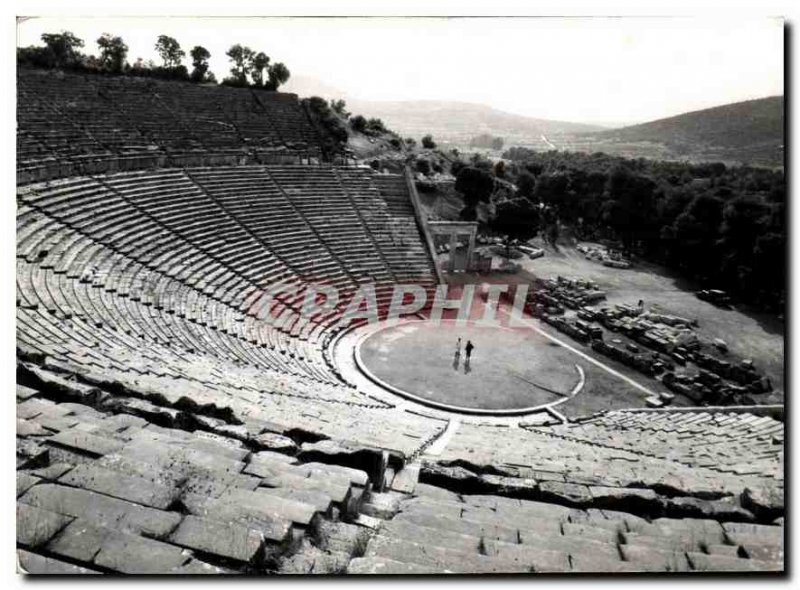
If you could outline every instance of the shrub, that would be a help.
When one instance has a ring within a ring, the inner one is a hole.
[[[418,159],[416,162],[416,170],[421,173],[427,176],[431,173],[431,166],[429,161],[424,159]]]
[[[366,118],[361,115],[356,115],[350,119],[350,125],[352,129],[358,132],[362,133],[366,132],[367,122]]]

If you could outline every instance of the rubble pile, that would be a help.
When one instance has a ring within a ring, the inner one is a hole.
[[[755,368],[752,361],[719,358],[728,354],[727,344],[719,338],[704,343],[697,333],[698,320],[660,312],[646,311],[644,305],[618,304],[594,308],[591,303],[605,299],[606,295],[593,280],[559,277],[539,281],[532,287],[527,308],[536,317],[577,341],[591,347],[594,351],[634,369],[649,377],[659,379],[669,391],[648,401],[648,405],[656,407],[671,404],[675,394],[679,394],[698,404],[709,405],[752,405],[758,402],[752,397],[772,391],[772,382]],[[676,367],[685,367],[682,371],[676,373]]]
[[[627,259],[619,252],[601,245],[577,244],[576,249],[583,254],[585,258],[591,260],[599,262],[606,266],[616,268],[626,269],[631,267],[631,262]]]

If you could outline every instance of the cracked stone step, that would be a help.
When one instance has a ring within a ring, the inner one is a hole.
[[[766,525],[743,523],[723,523],[722,526],[728,538],[734,543],[745,542],[779,544],[783,544],[785,533],[784,527],[771,525]]]
[[[386,519],[392,518],[401,508],[401,502],[405,496],[396,492],[390,492],[381,493],[371,492],[368,497],[362,504],[360,509],[363,514],[377,518]]]
[[[569,554],[560,548],[550,547],[546,548],[529,545],[508,543],[497,541],[487,541],[486,546],[486,553],[492,557],[507,562],[514,563],[533,572],[565,572],[570,570]]]
[[[437,571],[449,571],[453,573],[498,573],[531,572],[530,568],[513,560],[505,560],[487,557],[478,553],[473,554],[435,546],[425,545],[378,535],[372,538],[369,543],[364,557],[379,557],[388,558],[398,562],[404,562],[433,567]]]
[[[462,511],[461,519],[481,523],[493,524],[499,527],[504,527],[513,530],[528,529],[526,530],[537,531],[543,534],[561,534],[561,529],[559,521],[551,519],[530,516],[529,513],[520,512],[516,514],[509,512],[505,513],[501,513],[483,508],[469,507]]]
[[[235,502],[207,497],[194,494],[186,494],[182,500],[185,508],[190,514],[209,519],[240,524],[245,527],[260,531],[269,542],[280,546],[288,542],[291,535],[292,523],[291,519],[281,515],[280,511],[276,511],[274,506],[270,507],[266,501],[263,506],[239,504]]]
[[[414,463],[405,466],[399,471],[395,475],[392,481],[391,489],[395,491],[407,494],[413,494],[418,482],[421,465],[418,463]]]
[[[189,562],[192,556],[180,548],[163,542],[96,525],[79,518],[70,523],[60,534],[47,545],[47,551],[58,556],[84,563],[89,567],[93,565],[125,574],[160,574],[169,573]]]
[[[318,511],[314,506],[305,503],[268,494],[261,491],[252,491],[239,488],[230,488],[218,497],[218,502],[228,502],[244,508],[260,511],[264,514],[270,516],[274,521],[288,520],[302,526],[307,526],[311,523]]]
[[[458,494],[445,489],[422,483],[417,483],[413,492],[414,496],[428,499],[441,501],[449,503],[462,503],[461,496]]]
[[[17,503],[16,518],[17,544],[30,549],[35,549],[45,544],[73,520],[73,517],[49,510],[25,504]]]
[[[459,533],[436,527],[417,524],[412,522],[394,519],[383,523],[376,534],[392,538],[442,547],[470,553],[478,553],[481,545],[481,537]]]
[[[142,533],[154,538],[162,538],[174,529],[181,520],[181,515],[136,504],[82,489],[52,484],[40,484],[30,488],[18,501],[22,503],[58,512],[70,516],[82,518],[99,526],[112,526],[135,533]]]
[[[351,560],[347,568],[347,574],[354,575],[364,575],[368,574],[385,575],[453,573],[441,568],[437,568],[430,565],[425,565],[403,562],[379,556],[373,556],[369,557],[362,557]]]
[[[95,465],[83,464],[77,466],[58,479],[59,483],[100,493],[136,503],[160,509],[167,509],[174,503],[181,493],[178,488],[158,483],[133,475],[129,475]]]
[[[25,493],[29,489],[42,481],[42,479],[25,471],[18,471],[16,479],[16,496],[18,497]]]
[[[337,551],[327,551],[314,546],[309,541],[304,539],[297,551],[280,559],[277,573],[291,575],[306,575],[311,574],[334,575],[344,573],[347,569],[350,559],[350,554]]]
[[[425,526],[480,538],[504,540],[510,542],[516,542],[519,538],[518,530],[488,522],[483,522],[467,520],[457,517],[437,516],[434,512],[422,513],[412,513],[402,512],[395,517],[395,521],[406,522],[420,526]]]
[[[79,566],[56,559],[52,557],[48,557],[20,549],[17,550],[18,565],[21,573],[29,574],[60,575],[81,575],[100,574],[101,572],[85,567]]]
[[[684,552],[665,550],[653,547],[640,545],[620,545],[620,549],[625,560],[634,564],[638,571],[647,572],[685,572],[691,569]]]
[[[436,501],[420,497],[405,499],[405,496],[396,492],[391,492],[392,497],[399,499],[402,512],[407,513],[440,515],[458,519],[461,515],[461,513],[469,506],[459,503],[458,504],[445,501]]]
[[[311,506],[318,512],[327,516],[331,514],[331,510],[334,502],[330,495],[321,490],[308,488],[296,487],[258,487],[255,491],[269,496],[288,499],[302,502]]]
[[[370,532],[365,527],[338,521],[321,521],[314,532],[315,543],[321,548],[330,551],[334,551],[354,555],[362,553],[370,536]]]
[[[775,572],[784,571],[783,561],[763,561],[755,559],[747,559],[722,555],[712,555],[696,552],[688,552],[686,556],[693,569],[699,571],[731,572],[744,571]]]
[[[16,443],[16,457],[17,469],[24,468],[34,468],[46,465],[50,462],[50,450],[49,448],[30,439],[23,439],[17,438]]]
[[[521,530],[519,534],[519,544],[535,547],[560,551],[573,556],[591,554],[597,556],[602,556],[606,559],[612,561],[619,559],[619,551],[617,543],[608,543],[588,538],[568,535],[562,535],[544,536],[533,531]]]
[[[169,537],[169,542],[199,551],[246,564],[255,564],[260,562],[264,556],[265,539],[262,532],[238,524],[187,515],[177,528]]]
[[[71,430],[67,430],[50,437],[47,442],[81,453],[84,453],[93,457],[101,457],[120,450],[126,444],[121,441],[84,432]]]

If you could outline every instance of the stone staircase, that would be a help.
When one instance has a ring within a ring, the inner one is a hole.
[[[365,508],[384,519],[369,540],[363,556],[352,559],[347,568],[348,574],[406,574],[597,573],[722,571],[783,571],[783,526],[723,522],[707,519],[682,519],[660,518],[649,520],[630,513],[592,508],[578,509],[552,503],[528,501],[493,495],[461,495],[426,484],[416,484],[413,494],[385,493],[365,504]]]
[[[233,437],[207,431],[165,427],[133,414],[104,412],[82,403],[51,401],[35,389],[20,385],[17,389],[17,541],[20,568],[30,573],[298,573],[343,571],[352,552],[362,545],[363,527],[346,523],[357,518],[363,499],[373,485],[366,471],[342,465],[303,460],[298,455],[299,447],[280,435],[261,436],[259,448]]]

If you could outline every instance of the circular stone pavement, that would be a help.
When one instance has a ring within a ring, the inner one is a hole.
[[[446,409],[477,410],[481,412],[527,410],[558,402],[575,393],[584,382],[575,362],[577,358],[572,352],[529,328],[481,327],[471,323],[461,327],[452,321],[433,322],[412,321],[403,324],[381,328],[367,335],[356,346],[356,359],[360,369],[375,382],[399,394],[430,405]],[[465,345],[469,339],[474,346],[470,363],[466,363]],[[461,337],[461,354],[456,356],[456,344]]]

